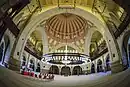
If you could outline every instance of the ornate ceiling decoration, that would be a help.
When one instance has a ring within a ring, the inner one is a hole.
[[[52,17],[47,20],[45,26],[47,35],[51,38],[59,42],[67,43],[74,42],[78,40],[83,39],[86,33],[88,28],[90,28],[90,24],[93,24],[89,22],[83,18],[77,15],[76,15],[69,13],[61,13],[63,14],[59,14]]]

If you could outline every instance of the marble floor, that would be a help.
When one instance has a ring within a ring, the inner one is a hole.
[[[32,78],[30,78],[20,75],[13,71],[6,69],[2,67],[0,67],[0,87],[130,87],[130,69],[128,69],[125,71],[115,74],[111,74],[111,72],[103,73],[99,73],[87,75],[75,76],[70,76],[66,77],[57,75],[55,75],[55,80],[51,81],[47,81],[47,82],[45,81]]]

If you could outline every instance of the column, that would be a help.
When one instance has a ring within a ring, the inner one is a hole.
[[[34,64],[34,72],[36,72],[37,66],[37,59],[35,57],[34,61],[35,59]]]
[[[94,61],[95,69],[95,73],[97,73],[97,60]]]
[[[104,73],[106,70],[106,66],[104,56],[103,54],[102,58],[103,62],[102,66]]]
[[[59,66],[59,75],[61,75],[61,66]]]
[[[48,38],[46,33],[44,27],[40,27],[40,30],[43,30],[41,31],[42,33],[43,45],[43,54],[45,54],[49,52],[49,47],[47,46],[49,46],[48,42]]]
[[[92,28],[88,29],[87,33],[88,32],[85,37],[85,49],[84,53],[88,55],[89,55],[89,50],[91,42],[92,36],[92,35],[95,31],[97,29],[93,28]]]
[[[73,68],[75,67],[71,66],[70,68],[71,72],[71,75],[73,75]]]

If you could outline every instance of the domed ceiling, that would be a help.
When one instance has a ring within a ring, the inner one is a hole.
[[[68,42],[66,43],[74,42],[78,40],[83,39],[86,33],[87,26],[88,28],[87,22],[84,18],[80,17],[80,16],[69,13],[64,13],[60,14],[53,16],[47,20],[45,25],[46,29],[46,32],[48,36],[55,40],[59,42]]]

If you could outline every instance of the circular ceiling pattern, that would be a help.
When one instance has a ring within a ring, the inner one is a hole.
[[[59,42],[67,42],[67,43],[79,40],[84,38],[86,31],[87,25],[87,21],[83,18],[77,15],[76,15],[69,13],[61,13],[63,14],[59,14],[52,17],[47,20],[45,26],[47,35],[52,38]]]

